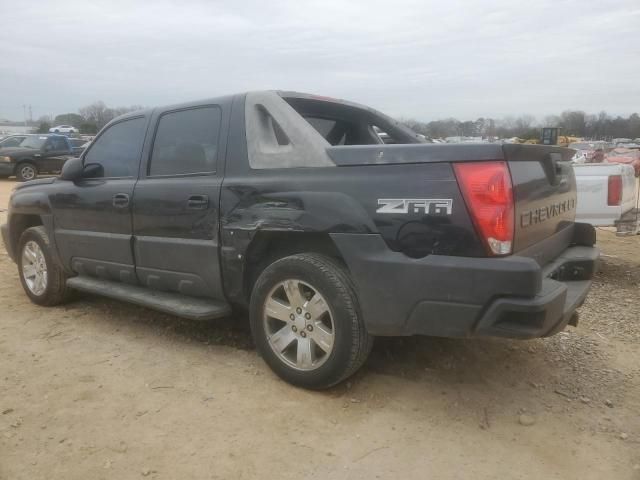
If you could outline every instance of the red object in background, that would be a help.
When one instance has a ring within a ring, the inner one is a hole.
[[[600,149],[596,149],[594,153],[593,152],[592,160],[590,160],[594,163],[601,163],[605,160],[605,155],[604,150]]]
[[[576,150],[583,154],[586,160],[586,163],[602,163],[605,158],[605,151],[606,147],[603,142],[575,142],[570,144],[569,148]]]
[[[620,205],[622,197],[622,179],[621,175],[612,175],[608,177],[608,197],[607,202],[608,206],[616,206]]]
[[[640,150],[624,148],[616,148],[610,152],[606,155],[605,160],[608,163],[628,164],[633,166],[635,172],[635,176],[640,176]]]

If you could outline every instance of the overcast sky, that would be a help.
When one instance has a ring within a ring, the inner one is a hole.
[[[138,1],[58,1],[0,0],[0,118],[22,119],[24,103],[33,105],[33,116],[70,112],[99,99],[111,106],[141,105],[153,106],[255,89],[288,89],[334,96],[368,104],[395,116],[427,120],[449,117],[470,119],[530,113],[539,117],[571,108],[627,115],[640,109],[640,1],[486,0],[482,1],[428,0],[330,0]]]

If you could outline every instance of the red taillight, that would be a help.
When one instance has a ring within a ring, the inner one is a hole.
[[[607,202],[608,206],[617,206],[621,204],[622,196],[622,179],[621,175],[612,175],[608,177],[608,193]]]
[[[466,203],[476,228],[487,246],[490,254],[495,255],[506,255],[511,253],[514,233],[514,207],[512,187],[510,175],[506,162],[501,161],[454,163],[455,172]]]

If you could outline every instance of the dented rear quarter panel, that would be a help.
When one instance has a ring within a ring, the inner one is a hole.
[[[380,234],[391,250],[398,251],[414,257],[423,257],[430,254],[477,256],[484,255],[482,246],[476,236],[450,165],[434,163],[402,166],[384,165],[373,167],[339,167],[253,170],[235,174],[228,164],[221,194],[221,217],[222,261],[227,295],[232,298],[240,295],[239,277],[243,275],[244,262],[243,258],[256,233],[262,231],[302,232],[328,234],[335,233]],[[426,215],[421,211],[402,213],[380,213],[378,200],[391,198],[434,199],[452,199],[451,213]]]

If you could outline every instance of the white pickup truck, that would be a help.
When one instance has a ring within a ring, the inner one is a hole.
[[[577,200],[576,221],[589,223],[595,226],[617,226],[618,233],[625,234],[638,233],[638,183],[632,166],[623,164],[605,163],[585,163],[583,164],[574,164],[577,187]]]

